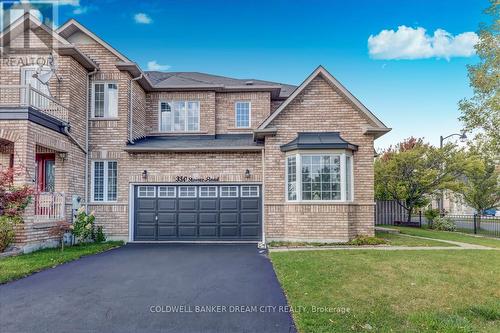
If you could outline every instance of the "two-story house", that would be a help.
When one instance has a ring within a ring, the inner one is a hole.
[[[238,79],[195,72],[147,72],[75,20],[70,20],[54,31],[34,18],[26,14],[0,35],[4,52],[0,69],[0,164],[26,170],[16,176],[16,183],[32,183],[38,190],[27,212],[25,222],[18,232],[18,243],[28,249],[51,240],[48,231],[58,219],[71,219],[73,209],[80,205],[95,213],[96,223],[103,226],[108,238],[130,241],[221,242],[263,242],[274,240],[345,242],[361,234],[374,235],[374,179],[373,170],[374,140],[390,130],[323,67],[318,67],[298,86],[253,79]],[[24,53],[14,52],[19,45]]]

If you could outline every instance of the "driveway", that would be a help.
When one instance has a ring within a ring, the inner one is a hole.
[[[284,294],[277,280],[271,264],[266,255],[260,252],[255,245],[244,245],[130,244],[121,248],[85,258],[44,271],[23,279],[0,286],[0,333],[41,332],[143,332],[147,333],[162,332],[231,332],[295,332]]]

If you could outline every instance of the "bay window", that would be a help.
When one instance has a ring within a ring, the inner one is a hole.
[[[198,101],[160,101],[159,106],[159,132],[197,132],[200,128],[200,106]]]
[[[286,159],[286,195],[288,201],[296,201],[300,202],[313,201],[352,201],[352,157],[350,153],[340,152],[342,153],[299,153],[288,155]]]

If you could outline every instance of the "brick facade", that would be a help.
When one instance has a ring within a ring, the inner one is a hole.
[[[172,183],[178,175],[194,177],[219,177],[221,182],[234,183],[256,182],[263,185],[265,239],[324,241],[346,241],[360,234],[374,235],[373,180],[373,136],[364,134],[364,128],[373,124],[324,78],[319,76],[310,82],[306,88],[281,111],[269,126],[277,129],[276,135],[266,137],[263,152],[129,153],[124,150],[130,139],[134,140],[153,135],[165,135],[158,130],[158,107],[161,100],[192,100],[200,103],[200,135],[251,133],[283,103],[283,99],[273,100],[269,91],[225,92],[211,90],[185,91],[148,91],[126,71],[116,68],[124,60],[99,43],[88,38],[76,40],[76,47],[99,65],[99,71],[88,79],[88,71],[71,56],[57,56],[59,82],[50,81],[51,91],[57,91],[56,98],[70,110],[69,119],[72,135],[82,147],[86,147],[86,130],[88,126],[88,211],[95,211],[97,224],[102,225],[109,238],[129,239],[129,207],[131,183]],[[288,203],[285,198],[285,153],[280,151],[280,146],[294,139],[298,132],[339,131],[342,138],[360,147],[353,155],[354,183],[354,201],[347,203]],[[66,194],[67,217],[71,217],[71,196],[78,195],[86,205],[85,188],[85,154],[69,137],[28,121],[1,121],[0,142],[11,144],[0,144],[0,164],[4,164],[13,146],[17,165],[26,165],[27,175],[15,181],[33,182],[35,152],[45,149],[67,153],[66,160],[56,157],[56,190]],[[91,93],[85,89],[96,81],[114,81],[118,87],[118,116],[112,119],[90,119],[87,125],[88,99]],[[92,179],[92,163],[97,160],[117,160],[118,172],[117,201],[108,203],[93,202],[91,197]],[[45,225],[31,216],[29,208],[23,230],[18,231],[18,242],[23,245],[49,240]],[[251,128],[247,130],[235,128],[235,105],[237,101],[251,101]],[[20,85],[20,68],[1,68],[1,85]],[[142,177],[143,170],[147,170],[147,178]],[[248,168],[251,177],[244,177]],[[131,104],[132,115],[128,112]]]

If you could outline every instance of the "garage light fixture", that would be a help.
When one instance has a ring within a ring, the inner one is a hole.
[[[248,169],[246,169],[245,174],[245,178],[250,178],[251,174],[250,170]]]
[[[145,179],[147,179],[148,175],[148,171],[147,170],[143,170],[142,174],[142,178]]]

